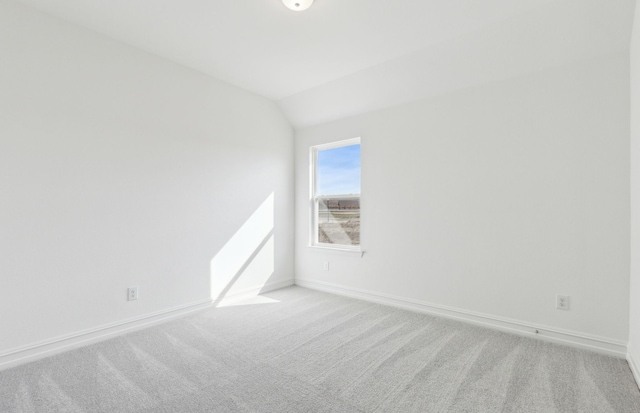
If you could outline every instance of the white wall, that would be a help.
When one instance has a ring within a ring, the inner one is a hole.
[[[293,279],[293,129],[271,101],[11,2],[0,1],[0,354],[33,343],[203,300],[224,290],[227,294]],[[139,301],[126,302],[126,288],[133,285],[139,286]],[[252,234],[241,246],[231,240],[246,237]],[[234,277],[232,288],[224,288]]]
[[[629,241],[629,70],[627,54],[587,61],[397,107],[296,131],[296,279],[299,284],[371,292],[542,326],[617,343],[618,354],[623,352],[628,337]],[[315,251],[308,247],[308,155],[309,145],[362,136],[362,244],[367,253],[363,256]],[[555,293],[571,295],[571,311],[555,310]],[[323,271],[322,261],[330,261],[330,272]]]
[[[630,304],[629,361],[634,364],[636,378],[640,384],[640,7],[636,6],[634,28],[632,38],[630,55],[631,79],[631,196],[631,269]]]

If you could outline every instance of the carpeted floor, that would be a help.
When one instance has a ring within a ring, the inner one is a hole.
[[[408,412],[640,412],[640,393],[624,360],[614,358],[475,327],[466,324],[296,287],[268,293],[251,304],[218,308],[9,370],[0,372],[0,412]]]

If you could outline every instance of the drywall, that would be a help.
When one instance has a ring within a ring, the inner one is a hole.
[[[302,128],[405,103],[535,72],[548,68],[614,53],[627,53],[632,22],[631,14],[636,0],[566,0],[547,2],[536,7],[441,41],[431,43],[366,68],[333,78],[302,91],[283,97],[279,102],[285,114],[296,128]],[[439,6],[447,3],[468,14],[472,8],[459,3],[435,2]],[[400,8],[408,7],[408,3],[431,5],[431,2],[405,1]],[[483,2],[479,9],[487,10],[493,7]],[[510,2],[523,8],[523,1]],[[421,35],[419,39],[430,39],[429,35]],[[425,20],[424,12],[415,15]],[[443,14],[434,13],[442,22]],[[503,4],[498,9],[506,10]],[[458,18],[451,21],[462,21]]]
[[[636,7],[634,28],[632,36],[630,56],[631,90],[631,155],[631,241],[630,248],[631,252],[630,287],[630,311],[629,344],[628,349],[630,362],[635,368],[636,379],[640,385],[640,259],[640,7]]]
[[[522,326],[540,326],[562,333],[567,340],[588,338],[596,348],[601,343],[613,346],[617,355],[624,352],[628,337],[629,241],[629,56],[625,53],[555,68],[517,78],[296,131],[296,283],[406,303],[408,307],[422,306]],[[358,136],[362,137],[362,205],[361,240],[365,254],[333,253],[309,247],[309,146]],[[555,309],[556,292],[571,295],[571,311]],[[330,261],[330,271],[323,271],[323,261]]]
[[[171,309],[278,283],[293,282],[293,130],[274,103],[209,77],[12,2],[0,2],[0,355],[37,343]],[[126,302],[127,286],[139,286],[139,300]]]

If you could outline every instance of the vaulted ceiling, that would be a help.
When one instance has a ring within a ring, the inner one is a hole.
[[[511,77],[577,61],[628,51],[635,0],[318,0],[305,12],[290,11],[278,0],[19,0],[46,12],[269,98],[277,102],[295,127],[303,127]]]

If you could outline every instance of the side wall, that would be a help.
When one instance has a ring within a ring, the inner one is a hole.
[[[131,321],[237,293],[293,283],[293,130],[278,108],[270,101],[175,64],[11,2],[0,2],[0,255],[0,362],[22,357],[39,345]],[[139,300],[127,302],[128,286],[139,286]]]
[[[546,71],[296,131],[296,283],[303,285],[460,318],[530,335],[538,328],[540,336],[622,356],[627,351],[629,303],[629,63],[627,55],[616,55],[547,70]],[[365,256],[320,251],[308,247],[309,231],[309,146],[358,136],[362,137],[362,244]],[[571,311],[555,309],[556,293],[571,295]],[[323,271],[323,261],[330,261],[329,271]]]
[[[635,16],[635,22],[632,37],[630,56],[631,62],[631,173],[631,252],[630,325],[628,359],[636,377],[636,381],[640,386],[640,7],[636,5]]]

